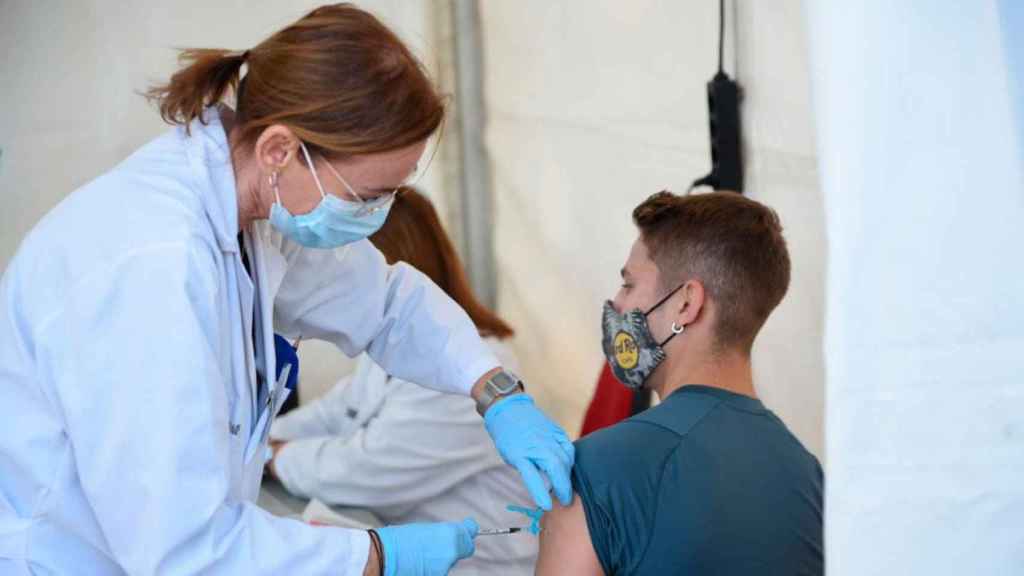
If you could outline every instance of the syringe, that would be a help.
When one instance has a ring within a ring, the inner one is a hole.
[[[477,536],[505,535],[508,534],[513,534],[521,531],[526,528],[520,527],[510,527],[508,528],[502,528],[482,529],[478,532]]]

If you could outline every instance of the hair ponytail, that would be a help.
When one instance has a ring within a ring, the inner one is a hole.
[[[148,99],[158,103],[160,114],[166,123],[184,125],[187,131],[190,122],[197,118],[201,119],[204,108],[222,101],[229,91],[236,91],[238,87],[240,71],[248,56],[248,51],[240,52],[221,49],[184,49],[179,56],[179,63],[183,65],[170,79],[166,84],[153,86],[144,94]]]
[[[252,147],[264,129],[274,124],[288,126],[312,151],[333,158],[395,150],[425,140],[440,127],[445,113],[444,101],[414,55],[394,33],[370,13],[346,3],[322,6],[244,52],[194,48],[181,52],[182,68],[164,85],[153,86],[145,95],[158,104],[161,116],[168,123],[186,126],[201,115],[205,107],[219,103],[233,91],[236,101],[232,145],[239,148]],[[242,65],[247,64],[244,80],[239,78]]]

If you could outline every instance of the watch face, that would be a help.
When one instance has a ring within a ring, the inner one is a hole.
[[[519,378],[508,372],[503,371],[492,377],[490,381],[499,394],[506,394],[515,390],[519,387]]]

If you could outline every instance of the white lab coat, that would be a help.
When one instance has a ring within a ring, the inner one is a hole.
[[[70,195],[40,222],[26,238],[0,280],[0,510],[0,574],[361,574],[369,546],[365,532],[312,526],[270,515],[255,505],[265,457],[266,433],[276,406],[256,406],[256,370],[274,374],[273,333],[329,340],[352,357],[364,350],[391,373],[439,390],[465,394],[480,375],[499,364],[462,310],[420,273],[405,265],[388,266],[379,252],[365,240],[336,252],[300,248],[259,222],[244,234],[256,284],[251,283],[239,256],[236,190],[226,138],[215,109],[206,112],[207,126],[193,121],[190,138],[181,127],[148,144],[112,170]],[[261,396],[283,401],[270,379]]]
[[[270,437],[289,441],[275,459],[275,469],[283,485],[294,494],[336,505],[368,509],[388,524],[460,520],[472,516],[482,527],[494,528],[529,524],[527,517],[506,511],[507,504],[533,505],[517,471],[500,458],[470,398],[441,393],[387,375],[385,371],[364,354],[357,363],[355,371],[332,388],[325,396],[274,421]],[[475,556],[457,564],[451,574],[462,576],[493,574],[526,576],[533,574],[537,552],[537,536],[522,532],[514,535],[478,538]],[[503,366],[515,370],[516,363],[509,348],[494,338],[486,340]]]

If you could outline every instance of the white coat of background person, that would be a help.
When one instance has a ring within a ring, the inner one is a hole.
[[[471,399],[433,390],[390,376],[367,356],[361,355],[353,372],[320,398],[276,419],[270,433],[275,455],[268,467],[290,493],[336,505],[367,509],[388,524],[442,520],[470,516],[486,527],[506,527],[524,524],[524,517],[505,509],[508,504],[524,505],[530,500],[515,471],[498,456]],[[505,342],[514,334],[509,325],[475,299],[457,255],[429,199],[411,188],[402,188],[394,200],[387,222],[369,238],[390,263],[405,262],[425,274],[465,310],[505,369],[515,370],[518,362]],[[527,531],[516,534],[478,540],[475,555],[458,563],[451,573],[462,576],[490,574],[532,576],[538,549],[537,537]]]
[[[386,527],[374,532],[312,526],[273,516],[256,506],[270,423],[284,396],[274,378],[273,332],[330,341],[352,357],[364,350],[392,375],[440,390],[476,397],[499,453],[519,469],[535,502],[551,505],[540,473],[548,475],[560,500],[569,501],[572,452],[566,435],[516,390],[464,312],[422,274],[405,265],[390,266],[365,238],[383,222],[393,191],[411,172],[443,118],[443,104],[421,66],[396,36],[372,16],[348,4],[321,7],[248,51],[201,50],[184,52],[186,66],[152,94],[175,129],[138,150],[118,166],[70,195],[27,234],[0,281],[0,574],[391,574],[444,574],[457,559],[472,554],[476,525],[471,521]],[[216,105],[237,86],[236,111]],[[348,244],[344,259],[331,248]]]

